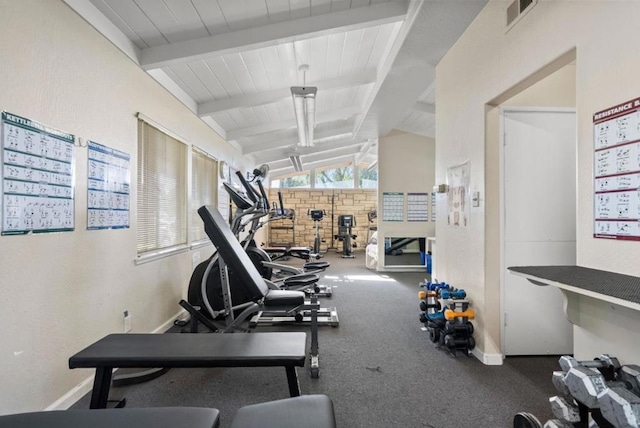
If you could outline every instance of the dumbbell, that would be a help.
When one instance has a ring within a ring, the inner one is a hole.
[[[566,396],[570,395],[570,392],[565,382],[565,377],[566,373],[562,371],[554,371],[552,375],[552,383],[556,389],[561,395]]]
[[[448,309],[444,311],[444,315],[445,319],[449,320],[453,320],[454,318],[463,317],[469,319],[474,319],[475,317],[475,313],[473,309],[470,308],[465,311],[461,312],[456,312],[452,310]]]
[[[472,335],[474,331],[474,327],[472,323],[467,321],[468,322],[460,322],[456,319],[446,322],[444,329],[445,333],[449,334],[468,335]]]
[[[631,383],[624,381],[607,382],[604,376],[600,373],[584,366],[577,366],[570,369],[566,375],[564,380],[572,396],[578,401],[591,409],[599,409],[598,395],[607,389],[619,386],[626,389],[631,389]]]
[[[440,292],[440,297],[443,299],[462,299],[466,298],[466,291],[462,289],[458,289],[460,290],[444,290]]]
[[[621,366],[617,358],[607,354],[603,354],[593,360],[579,361],[570,356],[562,356],[559,360],[559,365],[566,374],[571,368],[579,366],[598,369],[609,382],[615,379],[615,373],[619,370]]]
[[[602,416],[609,422],[616,427],[629,428],[636,428],[640,426],[640,398],[628,389],[620,386],[613,386],[600,393],[597,398]]]
[[[556,396],[549,398],[549,400],[552,412],[556,417],[565,422],[570,423],[580,422],[580,415],[578,406],[572,399],[565,397]]]

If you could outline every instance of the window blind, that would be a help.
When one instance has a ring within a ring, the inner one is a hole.
[[[138,127],[139,132],[138,140],[137,217],[137,251],[138,255],[162,251],[187,243],[187,217],[186,212],[187,200],[187,145],[181,142],[139,118]]]
[[[217,168],[217,160],[200,149],[193,147],[192,152],[192,188],[190,214],[191,218],[190,227],[190,237],[191,243],[208,239],[204,229],[202,221],[197,212],[200,207],[204,205],[217,205],[217,188],[218,184],[217,179],[218,175]]]

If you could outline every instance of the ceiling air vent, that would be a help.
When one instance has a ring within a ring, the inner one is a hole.
[[[530,10],[536,5],[538,0],[515,0],[506,8],[506,22],[507,26],[506,31],[508,31]]]

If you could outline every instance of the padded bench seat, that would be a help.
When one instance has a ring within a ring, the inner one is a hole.
[[[164,408],[127,408],[123,409],[77,410],[38,412],[0,416],[0,428],[215,428],[219,427],[219,413],[218,409],[182,407],[168,407]]]
[[[69,368],[96,368],[90,407],[94,409],[99,408],[106,408],[107,404],[113,368],[159,368],[232,367],[269,367],[278,366],[285,367],[290,395],[297,397],[300,393],[296,367],[304,367],[306,356],[306,332],[264,332],[266,333],[208,334],[112,334],[107,336],[69,358]]]
[[[261,427],[296,428],[300,427],[309,428],[335,428],[336,424],[332,401],[326,395],[306,395],[302,396],[246,406],[237,411],[230,428],[250,428]]]

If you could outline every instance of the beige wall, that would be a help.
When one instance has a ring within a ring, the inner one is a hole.
[[[447,167],[469,160],[471,165],[471,187],[489,198],[498,183],[490,171],[498,167],[485,144],[487,136],[486,113],[491,111],[486,105],[567,53],[576,50],[576,92],[578,155],[577,258],[580,265],[639,276],[640,266],[637,262],[640,250],[637,243],[594,239],[592,235],[593,219],[593,165],[592,113],[638,96],[640,87],[637,77],[640,67],[640,57],[636,41],[640,36],[640,30],[635,23],[635,17],[640,15],[640,2],[612,2],[540,1],[510,32],[504,34],[505,1],[490,1],[461,38],[437,66],[436,171],[437,182],[445,179]],[[484,205],[491,201],[482,199],[481,207],[471,209],[470,227],[466,229],[451,229],[442,222],[437,222],[438,250],[438,275],[452,283],[466,288],[473,301],[480,321],[496,309],[495,294],[484,295],[496,284],[487,284],[487,263],[491,260],[486,252],[486,237],[497,224]],[[606,321],[594,317],[585,317],[584,324],[574,329],[576,355],[586,359],[603,352],[617,353],[620,358],[635,359],[640,352],[640,338],[636,332],[638,324],[625,325],[612,309]],[[493,355],[500,350],[498,326],[480,326],[477,335],[478,351]],[[604,322],[611,327],[609,335],[602,335]],[[635,321],[640,322],[640,314],[635,313]],[[599,337],[599,342],[593,342],[592,337]],[[439,205],[439,213],[447,208]]]
[[[296,213],[295,222],[295,245],[313,247],[315,235],[315,223],[307,216],[308,209],[324,209],[327,216],[320,222],[319,233],[326,242],[321,245],[322,252],[332,245],[342,252],[342,242],[332,242],[331,216],[333,200],[334,225],[333,229],[334,235],[338,233],[337,221],[340,214],[354,214],[356,221],[356,226],[352,230],[357,237],[355,241],[358,246],[354,251],[364,250],[366,243],[367,231],[369,224],[366,213],[376,210],[377,202],[377,190],[363,189],[281,189],[284,204],[286,209],[294,209]],[[292,231],[272,229],[270,242],[269,235],[265,236],[263,241],[258,241],[258,245],[262,242],[289,243],[292,238]],[[270,222],[268,226],[291,226],[291,221],[287,220]],[[278,201],[278,189],[269,189],[269,200]]]
[[[384,270],[384,237],[430,237],[435,236],[435,223],[430,221],[426,222],[406,222],[406,198],[408,192],[426,192],[431,193],[435,182],[434,177],[436,145],[434,139],[402,131],[394,130],[385,137],[379,139],[378,150],[378,169],[379,173],[378,206],[382,207],[383,201],[383,192],[403,192],[405,196],[405,222],[382,222],[382,208],[378,214],[378,254],[380,258],[378,264],[378,270]],[[422,271],[424,268],[415,268]]]
[[[75,148],[75,232],[0,237],[1,302],[0,323],[3,327],[1,352],[0,413],[40,410],[63,398],[56,406],[65,407],[79,396],[64,395],[93,375],[92,370],[68,370],[68,357],[106,334],[123,331],[123,310],[132,314],[134,332],[150,332],[170,323],[179,311],[178,301],[185,294],[192,268],[192,251],[136,266],[136,225],[137,125],[135,114],[141,112],[191,143],[243,170],[252,166],[207,126],[65,5],[62,1],[27,0],[23,1],[0,0],[0,109],[8,111],[129,153],[132,160],[131,229],[122,230],[86,231],[87,148]],[[208,246],[196,252],[207,257],[213,247]],[[82,394],[91,387],[84,383],[76,392]]]

